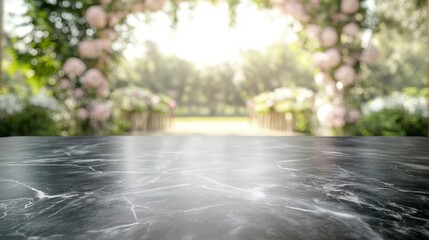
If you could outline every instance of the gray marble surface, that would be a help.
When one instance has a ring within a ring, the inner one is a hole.
[[[429,239],[429,142],[428,138],[362,137],[339,138],[305,137],[238,137],[171,136],[167,137],[116,137],[86,138],[28,137],[0,139],[0,239],[228,239]]]

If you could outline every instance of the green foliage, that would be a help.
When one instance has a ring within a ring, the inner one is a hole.
[[[10,36],[11,43],[8,47],[7,51],[15,60],[10,66],[10,71],[15,72],[19,70],[23,72],[27,72],[26,78],[27,82],[35,89],[46,86],[52,76],[57,74],[65,60],[70,57],[76,55],[76,44],[92,32],[85,30],[89,27],[83,17],[84,11],[92,1],[88,0],[73,1],[63,0],[54,1],[36,0],[25,0],[28,9],[25,15],[25,21],[14,27],[28,30],[28,33],[23,35]]]
[[[398,107],[396,108],[386,109],[364,116],[353,126],[346,127],[345,132],[350,135],[365,136],[427,136],[428,123],[427,118],[420,113],[411,114],[403,108]]]
[[[376,63],[370,67],[366,67],[361,71],[361,81],[354,90],[362,97],[359,101],[365,101],[378,96],[388,95],[395,91],[402,91],[408,87],[415,87],[421,89],[426,88],[427,84],[427,65],[426,67],[427,49],[426,42],[420,39],[416,39],[411,42],[406,43],[408,38],[402,35],[394,29],[383,29],[375,35],[380,55]]]
[[[303,111],[301,112],[297,112],[294,114],[295,122],[294,130],[305,134],[313,134],[314,129],[313,120],[313,112],[311,111]]]
[[[407,87],[402,90],[404,91],[402,91],[405,96],[414,97],[429,97],[429,88],[426,88],[420,89],[416,87]]]
[[[58,127],[56,123],[52,118],[52,112],[45,108],[30,105],[26,103],[26,106],[22,112],[9,115],[5,115],[0,117],[0,137],[9,136],[49,136],[58,135]]]
[[[420,39],[426,37],[426,32],[427,0],[377,0],[375,6],[375,21],[377,22],[375,30],[378,31],[382,30],[386,28],[396,30],[403,38],[412,39]]]
[[[170,112],[170,105],[173,101],[171,98],[163,94],[159,93],[156,95],[152,96],[152,101],[150,107],[151,112],[166,113]]]
[[[283,43],[279,43],[271,46],[264,52],[250,50],[242,54],[243,62],[242,70],[243,77],[243,81],[239,83],[242,90],[242,97],[248,99],[261,93],[267,91],[271,91],[277,88],[286,86],[291,87],[298,86],[314,90],[315,88],[313,77],[313,69],[311,65],[310,56],[297,46],[295,45],[286,45]]]

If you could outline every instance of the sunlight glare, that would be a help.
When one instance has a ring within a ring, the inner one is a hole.
[[[292,20],[282,15],[280,11],[272,10],[259,10],[254,5],[243,3],[237,9],[237,20],[235,26],[230,26],[229,20],[228,7],[225,3],[221,3],[214,5],[208,2],[202,2],[193,10],[188,10],[185,6],[178,11],[179,21],[175,28],[171,28],[171,21],[169,17],[166,13],[156,13],[152,15],[152,21],[146,24],[144,16],[133,16],[129,18],[128,23],[134,27],[133,37],[137,40],[128,45],[124,52],[126,59],[130,60],[144,56],[145,48],[143,43],[148,40],[153,41],[158,45],[161,52],[170,54],[174,54],[181,58],[194,62],[199,66],[215,65],[224,62],[235,62],[239,61],[241,51],[250,49],[263,50],[271,44],[278,42],[291,42],[296,40],[296,36],[288,27],[288,23]]]

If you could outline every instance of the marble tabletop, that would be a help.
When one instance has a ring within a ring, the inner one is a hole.
[[[193,136],[150,136],[146,137],[88,137],[84,138],[32,137],[0,138],[0,239],[245,239],[429,239],[429,138],[365,137],[215,137]]]

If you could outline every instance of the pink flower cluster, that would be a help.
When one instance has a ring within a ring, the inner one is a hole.
[[[79,53],[82,57],[91,58],[97,58],[102,56],[103,52],[104,51],[110,48],[111,44],[111,41],[107,39],[103,38],[98,38],[100,39],[90,40],[85,40],[79,43],[78,48]]]
[[[68,79],[62,79],[60,83],[60,88],[64,90],[70,88],[71,83],[70,82]]]
[[[344,85],[348,85],[352,84],[356,80],[357,76],[356,72],[353,67],[346,65],[342,65],[336,70],[334,74],[334,78],[338,81],[341,81]]]
[[[326,27],[322,32],[320,38],[320,44],[324,47],[331,47],[335,45],[337,43],[338,39],[338,34],[336,30],[332,27]]]
[[[85,108],[81,107],[76,110],[76,118],[80,121],[84,121],[88,119],[89,118],[97,122],[102,122],[106,121],[110,118],[111,114],[111,110],[109,106],[105,103],[97,102],[93,102],[90,107],[90,111],[89,111]]]
[[[360,15],[357,15],[364,6],[360,4],[363,0],[340,0],[339,8],[328,3],[330,1],[312,0],[303,1],[293,0],[274,0],[274,4],[281,5],[283,10],[302,23],[303,28],[306,32],[308,39],[318,44],[310,45],[310,49],[317,49],[313,55],[313,63],[320,71],[315,77],[316,84],[320,85],[326,94],[326,100],[341,99],[346,95],[349,88],[344,87],[351,86],[358,80],[358,63],[369,64],[373,64],[380,53],[371,45],[362,52],[361,44],[360,23],[363,19]],[[359,110],[353,109],[349,110],[341,103],[332,103],[321,106],[317,114],[319,121],[325,126],[332,128],[339,128],[344,126],[346,122],[355,122],[360,116]],[[325,17],[326,13],[330,14]]]
[[[174,109],[178,106],[177,105],[176,101],[173,100],[169,102],[169,107],[170,109]]]
[[[76,88],[73,93],[73,97],[77,100],[78,100],[82,99],[85,95],[85,91],[81,88]]]
[[[379,55],[379,51],[372,45],[370,45],[364,50],[360,59],[362,63],[367,64],[374,64],[376,61]]]
[[[90,112],[90,116],[92,120],[100,122],[107,121],[110,117],[111,113],[111,109],[110,108],[106,103],[94,102],[92,105],[92,107]]]
[[[81,121],[83,121],[87,119],[88,117],[88,111],[84,108],[79,108],[78,110],[77,108],[76,114],[76,118]]]
[[[99,29],[106,27],[108,21],[108,17],[106,12],[104,11],[103,7],[99,6],[92,6],[88,8],[85,14],[85,18],[89,25],[94,28]]]
[[[344,126],[345,124],[346,108],[341,104],[327,104],[320,106],[317,112],[317,117],[322,126],[328,127],[331,128],[340,128]]]
[[[305,23],[306,21],[307,23],[310,19],[310,16],[308,15],[306,10],[304,6],[300,2],[296,1],[292,0],[294,1],[288,1],[284,6],[284,11],[291,14],[293,16],[298,20]]]
[[[343,33],[348,36],[353,38],[359,34],[360,30],[357,24],[352,22],[347,24],[343,27]]]
[[[85,74],[83,78],[83,83],[85,87],[89,89],[93,89],[97,91],[97,93],[102,93],[107,87],[107,81],[106,79],[100,70],[96,69],[93,68],[93,69],[88,70]]]
[[[85,40],[81,42],[80,42],[78,46],[78,50],[80,55],[83,57],[90,58],[96,58],[100,57],[102,52],[101,52],[99,47],[97,45],[94,40]]]
[[[77,58],[71,57],[73,58],[69,58],[64,64],[63,69],[65,73],[66,74],[70,77],[72,78],[81,76],[85,71],[86,70],[86,66],[84,62],[81,60]]]
[[[79,58],[70,58],[64,63],[63,70],[68,79],[63,79],[60,84],[60,89],[69,89],[72,85],[69,79],[78,78],[82,83],[84,87],[79,87],[73,90],[71,97],[78,101],[79,106],[75,113],[76,119],[80,121],[85,121],[89,119],[96,122],[107,121],[111,114],[110,108],[107,104],[93,101],[90,105],[87,100],[81,101],[85,96],[87,91],[94,91],[98,97],[108,92],[108,82],[104,75],[99,69],[93,68],[87,70],[86,64]],[[104,64],[110,60],[109,50],[113,41],[117,38],[117,34],[113,27],[119,23],[123,18],[124,14],[120,12],[113,12],[109,13],[104,9],[114,9],[114,4],[113,0],[99,0],[100,5],[95,5],[88,8],[85,13],[84,17],[90,27],[97,31],[97,38],[84,40],[79,43],[77,48],[80,58],[85,59],[97,59],[99,63]],[[87,95],[91,97],[92,95]]]
[[[342,12],[346,14],[351,14],[355,13],[359,10],[360,6],[359,0],[342,0],[341,3],[341,12]]]
[[[343,104],[336,103],[332,104],[327,104],[320,106],[317,113],[317,117],[321,125],[326,127],[333,128],[340,128],[344,126],[347,122],[350,123],[356,122],[360,117],[360,112],[356,109],[352,109],[349,111],[347,111]]]
[[[333,48],[329,48],[325,52],[321,52],[315,53],[313,57],[313,61],[314,65],[323,70],[328,70],[337,66],[341,61],[341,57],[340,53],[337,49]]]

